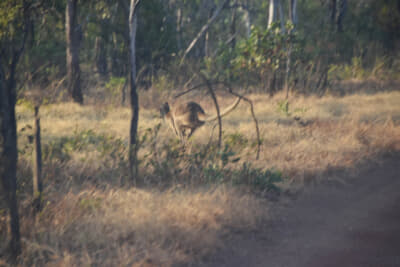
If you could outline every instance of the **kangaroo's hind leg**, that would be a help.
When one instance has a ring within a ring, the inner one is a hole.
[[[190,132],[188,136],[188,139],[193,135],[196,130],[204,124],[204,122],[202,121],[197,121],[196,125],[190,128]]]

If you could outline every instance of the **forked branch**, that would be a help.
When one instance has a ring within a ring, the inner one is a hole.
[[[261,141],[259,128],[258,121],[255,115],[253,102],[248,98],[240,94],[233,91],[230,85],[224,82],[218,82],[221,83],[226,87],[227,87],[227,91],[231,94],[237,97],[239,97],[245,101],[250,105],[250,109],[253,120],[255,125],[257,137],[257,143],[256,160],[260,159],[259,158],[260,151],[262,142]]]
[[[204,74],[200,72],[200,77],[204,80],[210,94],[212,98],[216,109],[218,122],[219,127],[218,142],[218,146],[220,149],[222,142],[222,122],[221,118],[220,111],[217,99],[211,83]]]

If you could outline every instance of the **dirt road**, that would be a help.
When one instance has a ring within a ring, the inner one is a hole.
[[[342,185],[319,185],[308,192],[302,193],[299,198],[285,205],[279,205],[271,210],[271,221],[256,233],[249,235],[239,234],[227,240],[226,247],[212,258],[206,260],[198,266],[232,266],[299,267],[303,266],[312,267],[346,266],[353,267],[390,267],[400,266],[400,155],[385,158],[381,163],[362,167],[363,171],[354,179],[343,178],[349,183]]]

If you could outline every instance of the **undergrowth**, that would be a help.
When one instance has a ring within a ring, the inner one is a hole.
[[[398,100],[400,96],[396,91],[372,95],[356,95],[343,97],[301,98],[282,100],[283,96],[271,98],[260,95],[252,96],[259,121],[263,143],[259,160],[255,160],[255,138],[253,125],[244,104],[224,118],[223,145],[220,149],[209,133],[210,126],[206,125],[198,130],[186,147],[182,146],[169,130],[157,119],[152,110],[142,109],[138,143],[139,174],[136,188],[130,187],[127,162],[129,109],[123,108],[110,109],[100,106],[81,106],[65,103],[43,107],[41,113],[43,160],[43,210],[35,216],[32,212],[32,145],[29,140],[32,130],[27,125],[31,122],[32,114],[21,106],[17,107],[19,135],[18,197],[20,206],[23,253],[19,260],[20,266],[80,266],[85,265],[116,266],[167,266],[191,263],[218,252],[225,237],[235,231],[253,231],[261,228],[268,217],[267,205],[270,198],[309,180],[334,179],[335,170],[357,172],[358,163],[400,149],[400,136]],[[0,241],[7,237],[7,217],[4,200],[0,200]],[[0,245],[0,265],[4,257],[3,241]]]

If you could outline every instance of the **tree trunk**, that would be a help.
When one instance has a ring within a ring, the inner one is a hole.
[[[335,28],[336,14],[336,12],[337,0],[331,0],[330,3],[330,18],[331,22],[332,30]]]
[[[246,37],[249,38],[251,34],[251,15],[249,9],[249,4],[247,0],[246,2],[246,8],[243,9],[243,18],[246,30]]]
[[[77,4],[78,0],[67,0],[66,13],[66,43],[67,47],[66,51],[67,73],[68,90],[73,100],[81,105],[83,102],[83,97],[81,89],[80,73],[79,58],[79,48],[82,35],[81,29],[77,23]]]
[[[179,52],[182,48],[182,29],[181,31],[182,23],[182,9],[179,7],[176,12],[176,31],[177,31],[176,35],[177,41],[177,46]]]
[[[279,19],[281,26],[281,33],[284,34],[285,32],[285,19],[282,3],[280,0],[277,0],[278,7],[279,13]]]
[[[99,36],[100,37],[96,37],[95,44],[95,50],[96,56],[95,54],[96,65],[96,69],[98,73],[102,76],[105,76],[107,73],[107,56],[104,38]]]
[[[288,99],[290,87],[289,80],[290,82],[291,66],[291,61],[292,47],[292,43],[290,43],[287,52],[286,72],[285,77],[285,79],[286,99]],[[297,0],[290,0],[289,3],[289,19],[290,21],[293,25],[293,31],[295,30],[297,22]],[[289,35],[293,32],[288,32]]]
[[[230,28],[230,35],[231,35],[233,39],[232,38],[231,45],[232,49],[234,49],[236,45],[236,20],[237,14],[235,7],[232,11],[231,21]],[[234,6],[237,2],[237,0],[235,0],[234,2]]]
[[[19,56],[14,53],[7,81],[1,65],[0,68],[0,149],[0,177],[2,181],[3,188],[6,202],[9,209],[10,218],[11,240],[10,245],[12,256],[14,260],[21,251],[19,221],[17,199],[16,191],[17,187],[16,178],[17,156],[17,138],[16,129],[15,106],[16,101],[15,82],[15,72],[17,61]]]
[[[111,61],[111,70],[112,75],[119,77],[129,75],[127,74],[131,71],[127,71],[127,65],[125,60],[122,60],[122,55],[124,55],[129,52],[124,45],[123,47],[123,51],[120,51],[120,44],[117,38],[117,34],[114,32],[112,35],[112,40]],[[129,42],[129,36],[126,40],[124,39],[125,42]]]
[[[296,27],[298,22],[297,11],[297,0],[290,0],[289,3],[289,19],[293,25],[295,30]]]
[[[286,95],[286,99],[288,99],[289,95],[290,87],[290,83],[291,65],[291,58],[292,48],[292,44],[289,44],[289,46],[287,52],[286,70],[285,77],[285,83]]]
[[[205,35],[204,44],[204,55],[207,59],[209,56],[209,32],[207,31]]]
[[[35,112],[34,145],[33,170],[33,194],[34,198],[33,202],[34,206],[37,211],[41,209],[42,195],[43,188],[42,183],[41,174],[42,176],[42,159],[41,144],[40,127],[39,106],[35,106],[34,111]]]
[[[273,22],[277,20],[277,0],[270,0],[269,9],[268,24],[268,28],[270,28]]]
[[[280,0],[270,0],[269,8],[268,27],[269,29],[273,23],[278,20],[278,12],[279,14],[279,19],[281,26],[281,32],[284,33],[285,31],[285,21],[282,3]]]
[[[130,88],[131,106],[132,114],[130,128],[129,158],[130,177],[133,184],[136,183],[138,171],[137,170],[137,133],[139,114],[139,103],[138,96],[136,88],[136,54],[135,45],[137,26],[137,6],[141,0],[131,0],[130,5],[129,21],[130,51],[130,61],[131,65],[130,80]]]
[[[343,19],[347,9],[347,0],[339,0],[339,5],[338,10],[336,23],[337,25],[337,30],[338,32],[342,32],[343,30]]]

